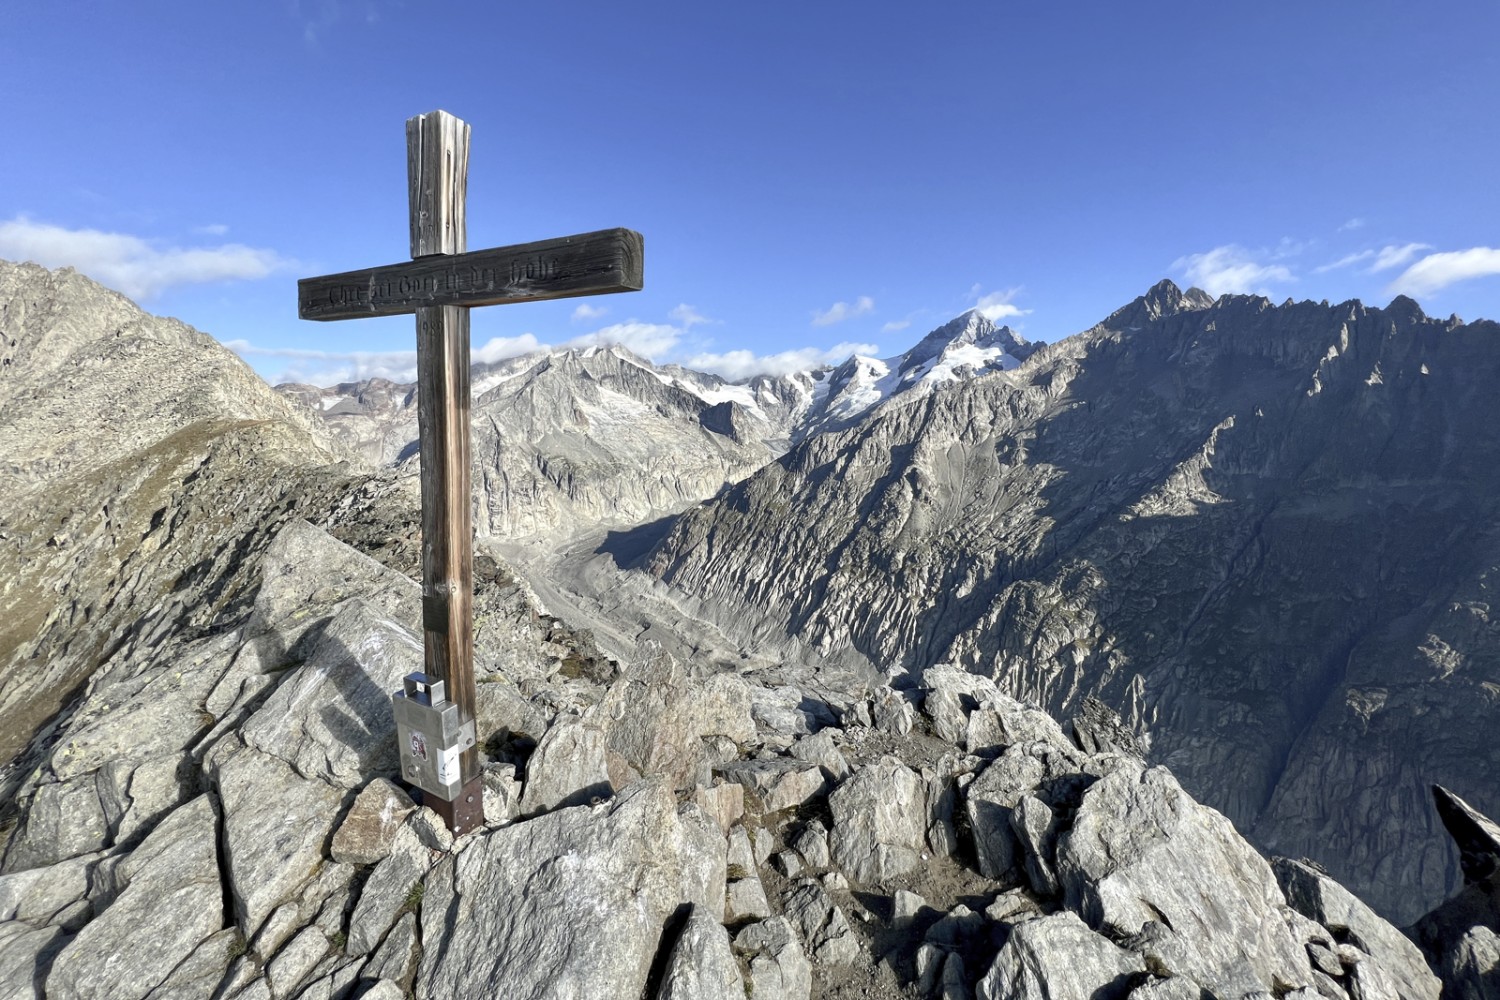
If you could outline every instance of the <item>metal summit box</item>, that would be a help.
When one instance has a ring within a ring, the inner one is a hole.
[[[472,720],[461,722],[457,705],[446,699],[445,682],[421,672],[415,672],[403,678],[403,690],[392,694],[393,711],[397,725],[398,751],[403,779],[423,791],[450,801],[456,799],[461,789],[460,754],[475,743],[475,725]]]

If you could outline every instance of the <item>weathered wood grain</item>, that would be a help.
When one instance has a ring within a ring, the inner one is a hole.
[[[443,306],[422,309],[417,313],[418,407],[422,517],[424,672],[447,681],[448,698],[458,706],[461,720],[475,719],[476,695],[473,668],[472,607],[473,582],[470,458],[470,354],[468,310],[459,307]],[[461,754],[461,770],[465,783],[479,773],[476,747]]]
[[[421,308],[444,305],[481,306],[640,290],[643,286],[643,237],[629,229],[614,229],[448,256],[431,256],[408,262],[299,280],[299,317],[312,320],[332,320],[413,313]]]
[[[457,254],[466,251],[466,194],[470,131],[469,124],[444,111],[440,110],[409,118],[406,123],[407,140],[411,257],[418,258],[438,254]]]
[[[468,309],[452,304],[434,304],[416,310],[422,545],[424,671],[445,681],[448,694],[463,721],[477,719],[473,667],[472,600],[473,591],[470,458],[470,330]],[[465,248],[468,125],[444,112],[433,112],[407,121],[412,256],[427,255],[411,267],[449,262]],[[473,745],[460,753],[461,799],[477,800],[470,803],[433,803],[456,834],[483,824],[478,749]]]

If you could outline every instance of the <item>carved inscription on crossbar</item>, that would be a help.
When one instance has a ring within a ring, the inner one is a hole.
[[[626,229],[612,229],[587,234],[452,255],[437,255],[381,267],[299,280],[299,314],[303,319],[328,320],[413,313],[420,308],[439,305],[480,306],[639,290],[643,283],[643,240],[639,233]]]

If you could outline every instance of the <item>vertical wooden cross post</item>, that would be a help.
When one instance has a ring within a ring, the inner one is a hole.
[[[470,126],[443,110],[409,118],[406,124],[412,262],[299,280],[299,314],[303,319],[328,320],[416,313],[422,521],[422,616],[425,674],[443,682],[461,725],[474,722],[476,696],[473,669],[469,307],[637,290],[643,286],[643,240],[637,232],[619,229],[466,253],[465,201]],[[483,823],[478,747],[471,744],[459,754],[457,783],[446,777],[424,789],[424,802],[440,812],[454,834],[468,832]]]

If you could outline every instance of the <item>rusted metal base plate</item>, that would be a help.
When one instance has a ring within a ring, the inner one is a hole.
[[[477,775],[461,787],[457,797],[451,802],[429,793],[422,792],[422,804],[432,809],[442,817],[449,830],[456,836],[467,834],[483,827],[484,823],[482,785],[482,778]]]

